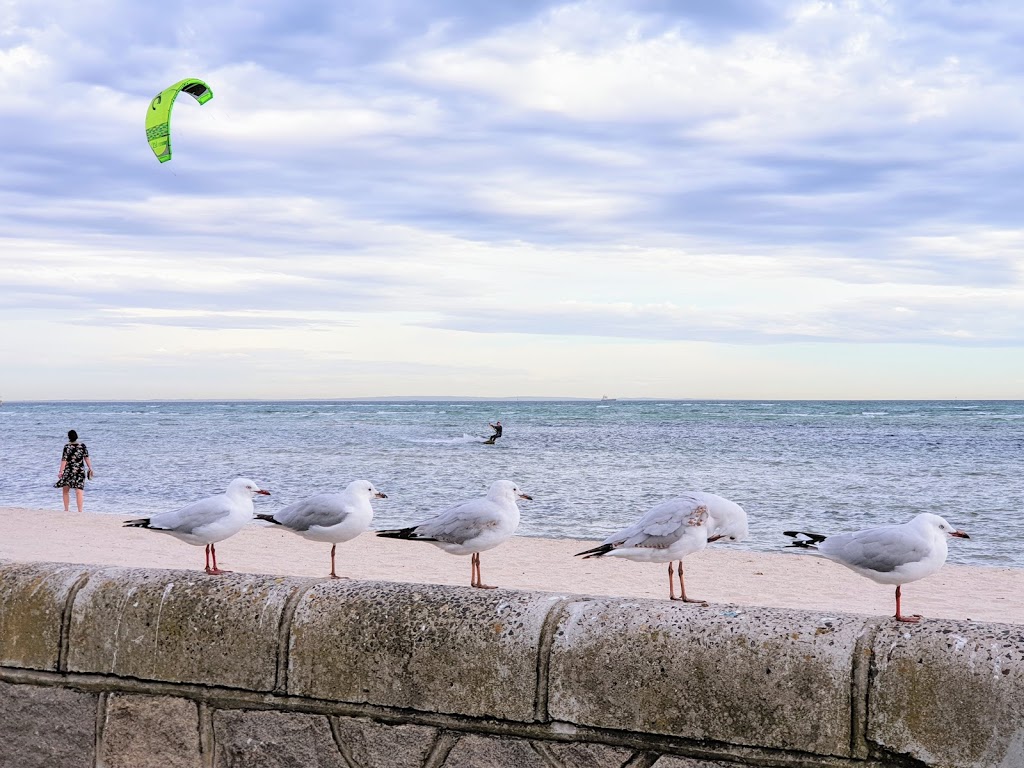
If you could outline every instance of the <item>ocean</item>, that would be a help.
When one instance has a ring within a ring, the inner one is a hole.
[[[86,486],[86,511],[129,517],[166,510],[223,490],[232,478],[246,475],[273,493],[256,501],[258,510],[268,511],[311,494],[339,489],[354,479],[368,479],[390,498],[375,504],[375,528],[414,523],[458,501],[483,494],[492,480],[510,478],[535,499],[522,504],[521,536],[598,539],[633,521],[653,504],[689,489],[715,492],[742,504],[750,518],[751,539],[735,547],[777,552],[788,542],[781,532],[792,527],[829,533],[904,521],[923,510],[940,514],[973,537],[950,545],[950,562],[1024,567],[1024,401],[686,401],[388,400],[384,401],[330,401],[8,402],[0,405],[0,505],[61,510],[60,490],[53,488],[67,429],[75,429],[88,447],[98,476]],[[498,418],[505,434],[493,446],[481,444]]]

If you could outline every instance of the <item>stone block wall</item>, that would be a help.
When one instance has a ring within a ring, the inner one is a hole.
[[[0,768],[480,768],[490,766],[557,768],[1024,768],[1024,634],[1018,626],[932,620],[913,627],[882,618],[718,605],[706,607],[660,601],[379,582],[337,581],[47,564],[0,563]]]

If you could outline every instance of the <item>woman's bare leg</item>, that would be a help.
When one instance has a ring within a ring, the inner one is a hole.
[[[64,511],[69,512],[70,495],[69,494],[69,487],[65,486],[62,488],[62,492]]]
[[[79,514],[83,512],[84,504],[84,489],[76,489],[76,501]]]

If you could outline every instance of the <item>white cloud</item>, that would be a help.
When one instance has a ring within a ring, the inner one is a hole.
[[[194,361],[225,355],[298,389],[250,389],[247,395],[316,395],[331,388],[318,366],[344,365],[358,372],[346,394],[575,394],[611,353],[654,371],[670,353],[700,354],[709,380],[753,365],[748,394],[764,380],[781,387],[788,357],[801,349],[792,387],[839,387],[810,357],[858,344],[866,361],[886,359],[892,341],[938,349],[996,367],[1000,347],[1024,345],[1018,309],[1024,298],[1023,230],[1020,226],[1024,78],[1009,54],[1024,16],[1014,5],[908,7],[878,2],[776,4],[760,22],[719,18],[711,32],[682,5],[649,10],[607,0],[548,5],[540,11],[425,5],[403,14],[375,4],[359,29],[329,4],[307,10],[276,2],[152,8],[111,0],[87,10],[71,2],[32,1],[0,6],[0,120],[5,122],[0,193],[0,319],[22,330],[0,344],[25,393],[55,378],[36,351],[58,344],[88,344],[89,355],[69,355],[67,370],[118,365],[127,395],[136,363],[139,393],[155,381],[145,367],[157,348],[161,367],[179,364],[220,397],[222,368]],[[188,74],[206,78],[216,97],[201,109],[185,97],[175,111],[175,159],[158,166],[141,133],[145,104],[155,91]],[[616,394],[691,394],[669,389],[682,365],[660,373],[615,379]],[[902,371],[923,387],[934,378],[938,358],[921,352],[921,372]],[[155,29],[156,16],[179,20]]]
[[[681,134],[719,141],[768,143],[840,129],[866,128],[877,120],[915,122],[948,115],[985,85],[951,58],[934,64],[910,61],[898,53],[901,31],[881,4],[809,4],[796,10],[789,26],[771,37],[748,31],[713,45],[690,38],[682,25],[653,30],[640,13],[610,13],[603,2],[582,2],[558,7],[537,18],[464,45],[426,50],[402,68],[404,73],[425,83],[453,86],[483,93],[514,109],[557,113],[581,121],[611,120],[632,123],[662,121],[677,124]]]

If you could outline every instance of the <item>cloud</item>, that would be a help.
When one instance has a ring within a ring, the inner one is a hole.
[[[808,342],[837,343],[899,344],[903,343],[999,347],[1024,345],[1024,322],[1019,311],[1024,290],[901,299],[851,301],[825,309],[777,311],[724,306],[711,313],[702,307],[666,303],[657,305],[567,303],[508,314],[482,305],[444,313],[430,326],[483,333],[631,338],[666,341],[696,341],[746,345]]]
[[[203,3],[175,0],[157,7],[113,0],[86,9],[65,0],[21,0],[0,6],[0,162],[5,170],[0,192],[0,314],[42,340],[57,327],[88,327],[117,346],[124,334],[203,332],[269,334],[278,360],[308,335],[390,339],[394,365],[429,348],[456,368],[461,359],[445,345],[504,335],[571,344],[607,339],[765,346],[792,344],[879,344],[888,339],[952,349],[1020,346],[1022,329],[1012,308],[1024,291],[1021,172],[1024,168],[1024,62],[1016,39],[1024,13],[1015,3],[755,2],[681,3],[596,0],[481,5],[452,0],[333,3],[321,0]],[[216,97],[202,108],[184,97],[173,112],[174,160],[160,166],[143,138],[144,107],[158,90],[187,75],[205,78]],[[556,357],[544,375],[552,382],[569,380]]]

